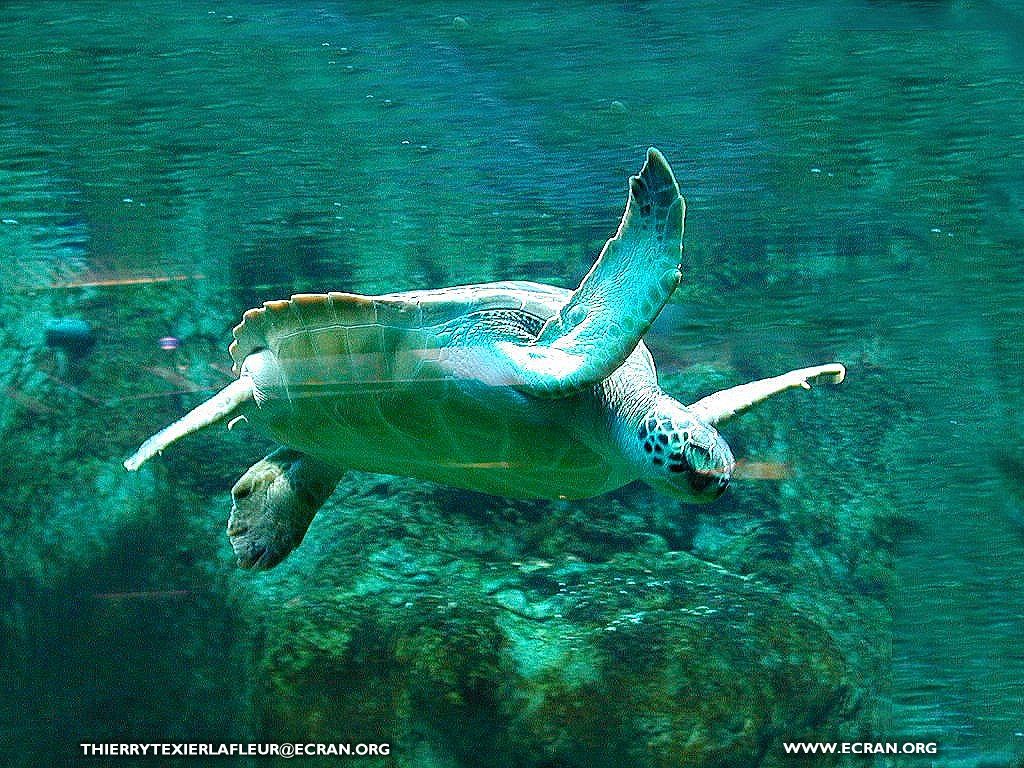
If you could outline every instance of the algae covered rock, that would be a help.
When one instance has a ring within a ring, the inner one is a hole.
[[[615,499],[613,514],[591,506],[586,526],[574,503],[554,512],[544,504],[517,503],[464,493],[427,494],[413,481],[373,482],[365,477],[345,488],[346,505],[328,504],[323,525],[311,531],[300,554],[259,582],[239,572],[239,607],[261,626],[253,686],[254,728],[269,740],[304,734],[312,740],[389,743],[391,754],[377,765],[500,766],[586,766],[769,765],[786,763],[781,741],[853,738],[871,730],[864,695],[875,672],[839,628],[850,618],[790,594],[756,575],[742,575],[640,536],[643,497]]]

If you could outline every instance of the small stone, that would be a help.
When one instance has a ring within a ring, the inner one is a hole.
[[[52,318],[46,325],[44,330],[46,346],[53,348],[61,348],[71,354],[85,354],[92,348],[96,341],[92,326],[86,321],[76,318]]]

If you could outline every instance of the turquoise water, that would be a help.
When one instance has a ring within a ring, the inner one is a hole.
[[[114,471],[138,442],[197,401],[187,391],[224,385],[228,331],[242,311],[267,299],[327,289],[370,293],[510,278],[574,287],[620,217],[626,180],[654,145],[671,161],[688,205],[683,285],[647,339],[662,370],[676,381],[711,366],[733,383],[837,358],[849,367],[849,381],[822,399],[794,399],[768,407],[772,435],[737,426],[734,435],[753,460],[786,462],[796,476],[765,491],[737,491],[728,513],[740,514],[745,493],[829,503],[838,523],[885,512],[893,535],[876,546],[891,563],[881,600],[893,623],[864,633],[892,639],[880,737],[938,741],[941,765],[1009,764],[1023,755],[1024,594],[1018,574],[1024,548],[1022,325],[1024,314],[1024,8],[1008,2],[672,3],[184,3],[4,3],[0,14],[0,378],[9,396],[0,407],[4,477],[2,570],[13,694],[1,725],[6,736],[39,744],[47,731],[99,733],[105,705],[171,739],[194,734],[138,671],[129,679],[101,684],[51,663],[69,648],[92,643],[67,622],[79,595],[134,593],[132,574],[144,569],[153,599],[102,598],[86,626],[102,625],[102,611],[145,617],[144,643],[176,642],[192,627],[176,591],[192,571],[204,573],[204,615],[231,609],[232,574],[221,522],[228,486],[256,457],[238,437],[174,466],[175,492],[207,526],[164,532],[145,494]],[[82,356],[47,347],[41,329],[56,317],[85,318],[96,331],[95,347]],[[219,643],[238,626],[203,622],[186,659],[204,669],[216,669]],[[192,678],[174,691],[188,710],[214,710],[218,685]],[[64,627],[43,646],[34,643],[50,618]],[[188,341],[170,354],[155,343],[161,334]],[[233,734],[231,723],[196,715],[214,731]],[[156,530],[206,547],[153,541]],[[174,655],[157,679],[173,677]]]

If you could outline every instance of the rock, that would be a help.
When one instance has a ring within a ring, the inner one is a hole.
[[[871,713],[862,702],[881,666],[838,630],[858,618],[806,599],[767,580],[645,542],[631,532],[636,524],[631,512],[609,519],[580,501],[580,517],[598,521],[609,533],[598,538],[567,509],[561,522],[530,517],[518,504],[470,521],[459,510],[476,495],[441,495],[424,504],[415,482],[395,480],[389,497],[378,498],[351,490],[338,494],[347,501],[327,507],[295,558],[267,576],[267,589],[248,593],[242,611],[265,628],[252,694],[257,730],[270,741],[296,733],[391,743],[391,765],[412,766],[425,754],[447,766],[511,765],[756,766],[785,763],[780,740],[838,740],[868,733]],[[518,531],[521,554],[501,561],[492,557],[511,524]],[[388,583],[386,600],[367,585]],[[546,551],[542,541],[557,536],[558,551]],[[355,478],[351,485],[379,483],[379,479]],[[420,584],[420,573],[444,574]],[[319,542],[344,541],[344,546],[321,546]]]

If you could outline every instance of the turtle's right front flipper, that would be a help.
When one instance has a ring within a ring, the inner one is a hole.
[[[283,446],[255,464],[240,478],[231,491],[233,501],[227,531],[240,567],[261,570],[273,568],[300,544],[315,514],[332,493],[344,472],[293,449]]]
[[[627,205],[617,233],[605,245],[595,265],[557,313],[546,322],[532,346],[505,345],[500,351],[523,373],[525,382],[520,388],[530,394],[546,397],[564,396],[603,380],[622,364],[637,345],[679,283],[685,205],[673,174],[661,152],[651,147],[639,175],[630,178]]]

